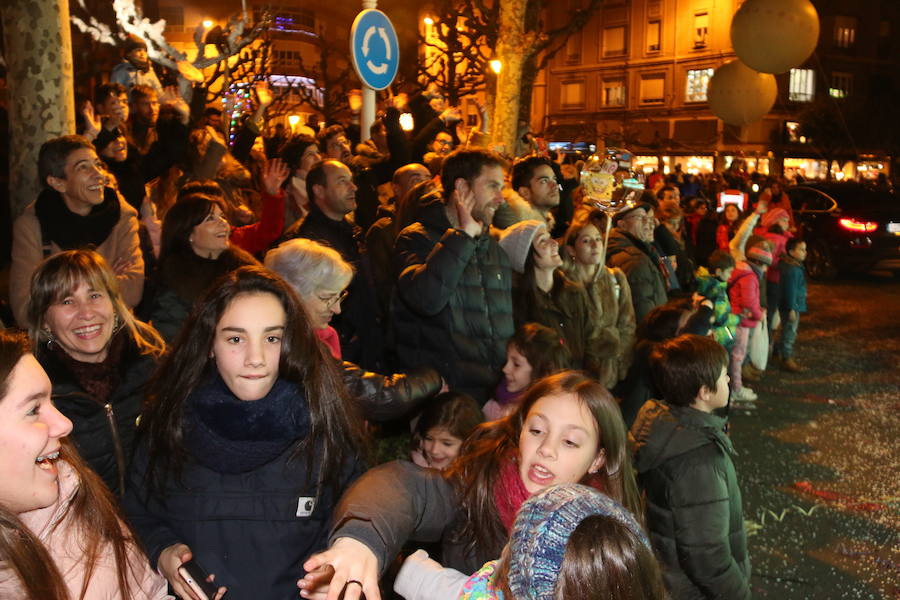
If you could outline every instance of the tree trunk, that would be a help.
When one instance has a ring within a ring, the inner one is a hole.
[[[519,119],[523,120],[530,123],[531,117],[531,110],[533,99],[533,91],[535,82],[538,75],[537,61],[538,57],[537,54],[529,53],[524,62],[520,90],[521,88],[520,96]]]
[[[26,0],[12,0],[4,4],[2,19],[8,75],[10,138],[10,197],[12,214],[17,216],[27,204],[35,200],[42,185],[37,180],[37,159],[40,146],[50,138],[73,133],[75,129],[72,53],[68,0],[49,2]]]
[[[520,91],[525,54],[528,49],[528,42],[524,27],[526,0],[505,0],[500,3],[499,20],[499,39],[496,51],[496,57],[503,62],[498,78],[497,92],[493,114],[492,143],[501,145],[510,156],[515,156],[520,99]]]

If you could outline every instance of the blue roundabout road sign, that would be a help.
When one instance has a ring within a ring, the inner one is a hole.
[[[391,22],[383,12],[375,9],[367,9],[360,12],[354,21],[351,31],[351,55],[355,70],[364,84],[376,90],[384,90],[394,81],[399,65],[399,48],[396,33]]]

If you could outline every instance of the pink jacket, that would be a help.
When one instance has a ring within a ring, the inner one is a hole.
[[[763,314],[760,303],[760,296],[759,281],[756,273],[748,263],[742,261],[737,264],[728,282],[728,292],[733,314],[742,315],[740,327],[753,328],[763,318]]]
[[[58,461],[60,495],[56,503],[45,508],[27,512],[19,515],[21,520],[44,544],[66,583],[70,599],[79,599],[84,576],[82,560],[81,540],[83,536],[77,524],[68,518],[57,526],[53,527],[64,516],[68,507],[79,487],[79,479],[73,468],[63,461]],[[172,599],[167,593],[167,583],[164,578],[152,570],[147,559],[139,549],[133,547],[129,553],[130,566],[135,579],[132,587],[134,600],[153,600]],[[123,597],[119,589],[112,549],[106,548],[98,559],[85,596],[85,600],[119,600]],[[0,578],[0,597],[5,598],[21,597],[18,580],[14,577]]]

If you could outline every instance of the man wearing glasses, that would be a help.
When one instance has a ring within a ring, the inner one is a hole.
[[[614,219],[614,228],[610,234],[607,253],[607,264],[611,267],[619,267],[625,273],[631,288],[636,322],[640,322],[651,310],[667,301],[666,282],[663,276],[664,265],[659,254],[653,246],[654,230],[657,225],[652,205],[645,203],[640,203],[633,207],[618,213]]]

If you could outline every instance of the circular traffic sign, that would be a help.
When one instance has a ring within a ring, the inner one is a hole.
[[[384,90],[394,81],[399,65],[399,46],[395,30],[391,22],[384,13],[376,9],[367,9],[360,12],[354,21],[351,31],[351,55],[354,68],[364,84],[375,90]]]

